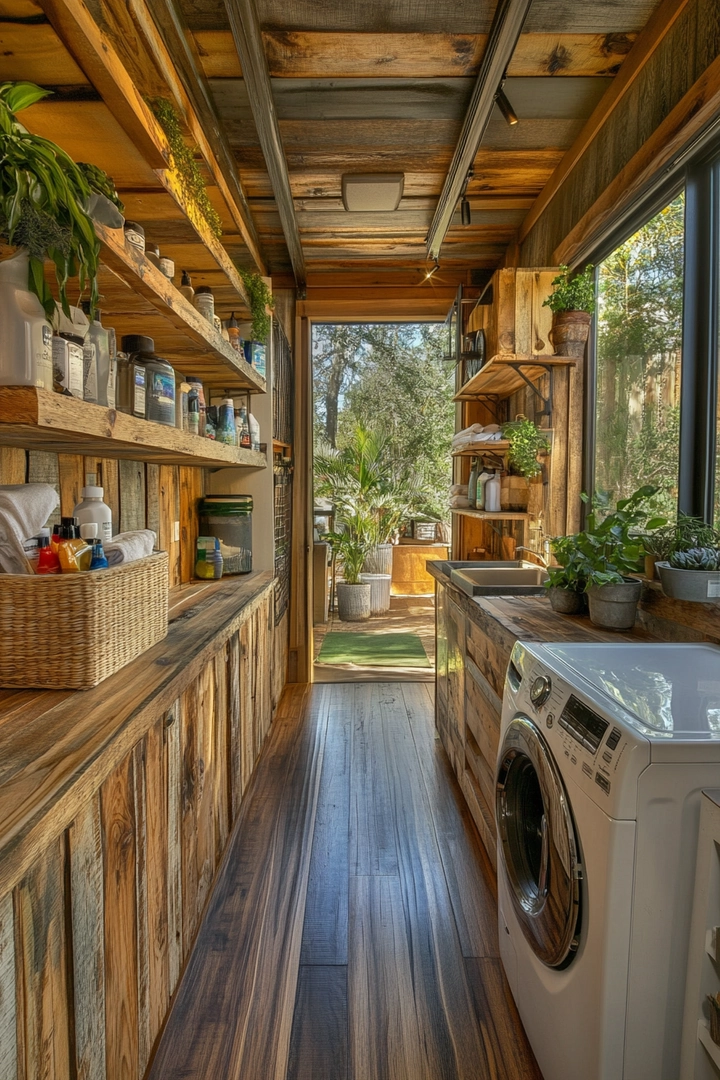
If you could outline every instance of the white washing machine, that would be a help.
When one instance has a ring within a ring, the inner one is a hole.
[[[497,778],[499,931],[501,957],[521,1017],[545,1080],[678,1080],[685,979],[701,790],[720,787],[720,647],[691,644],[623,644],[516,644],[506,678]]]

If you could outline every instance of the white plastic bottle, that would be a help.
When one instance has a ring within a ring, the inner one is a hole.
[[[85,342],[85,350],[90,345],[94,346],[95,356],[95,377],[94,399],[100,406],[108,406],[108,383],[110,375],[110,360],[108,332],[101,324],[101,312],[97,309],[93,314],[91,303],[83,302],[83,310],[89,321],[89,327]],[[85,390],[85,400],[93,401],[92,380],[92,373],[88,379],[86,375]]]
[[[501,482],[499,474],[495,473],[485,484],[484,493],[485,511],[491,513],[498,513],[501,509]]]
[[[103,501],[104,490],[102,487],[86,486],[81,491],[82,501],[75,506],[73,513],[79,525],[95,523],[98,527],[98,536],[104,543],[110,541],[113,535],[112,522],[112,511]]]
[[[23,250],[11,258],[0,262],[0,340],[0,385],[12,385],[35,386],[49,390],[53,389],[52,341],[52,329],[45,317],[44,310],[37,296],[28,289],[28,253]]]

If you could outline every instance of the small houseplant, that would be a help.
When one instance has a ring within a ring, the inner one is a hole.
[[[587,610],[586,588],[587,584],[587,563],[578,545],[576,535],[554,537],[551,541],[551,549],[558,566],[548,566],[548,578],[546,585],[551,606],[556,612],[573,615],[584,614]]]
[[[664,554],[665,558],[656,564],[664,593],[669,597],[686,601],[708,603],[720,600],[720,532],[700,519],[681,514],[676,523],[667,530],[668,542]]]
[[[360,581],[360,576],[369,547],[367,538],[345,531],[330,534],[333,547],[341,562],[343,574],[343,581],[336,584],[336,594],[340,621],[365,621],[371,617],[371,584]]]
[[[520,416],[502,426],[502,437],[510,442],[507,459],[510,476],[503,478],[502,508],[523,513],[527,511],[529,499],[529,481],[541,471],[541,466],[537,459],[539,454],[549,452],[550,445],[544,433],[525,417]]]
[[[9,245],[21,249],[15,257],[28,259],[28,288],[37,295],[49,320],[55,312],[56,302],[44,278],[44,259],[54,262],[61,306],[69,316],[68,280],[77,274],[81,291],[89,285],[91,304],[96,307],[99,299],[97,281],[100,247],[93,224],[86,210],[92,191],[83,172],[63,150],[49,140],[30,133],[17,119],[16,114],[46,97],[51,92],[29,82],[8,82],[0,85],[0,239]]]
[[[270,332],[271,320],[271,312],[274,307],[274,299],[271,291],[266,282],[260,274],[247,269],[238,268],[239,272],[248,295],[251,312],[253,340],[261,343],[265,342]]]
[[[596,625],[609,629],[622,630],[630,629],[634,624],[641,591],[641,581],[627,575],[638,573],[644,552],[642,533],[666,526],[666,519],[653,515],[649,502],[658,490],[647,484],[634,492],[629,498],[619,500],[613,510],[606,495],[598,495],[593,501],[586,529],[575,537],[582,569],[585,576],[591,621]]]
[[[595,304],[595,290],[592,264],[588,265],[583,272],[572,276],[566,265],[560,265],[558,276],[552,281],[553,291],[542,305],[550,307],[553,313],[553,323],[550,335],[556,355],[583,358]]]

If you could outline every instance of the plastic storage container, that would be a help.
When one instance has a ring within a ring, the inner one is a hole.
[[[82,501],[75,506],[73,514],[80,526],[93,523],[97,525],[98,529],[97,535],[104,542],[109,542],[113,534],[111,508],[103,502],[104,491],[103,487],[89,486],[84,486],[81,491]]]
[[[220,541],[220,548],[224,564],[224,574],[237,574],[250,573],[252,569],[252,519],[253,501],[251,496],[239,494],[206,495],[199,503],[200,523],[200,533],[206,536],[216,536]]]
[[[174,369],[168,362],[154,353],[154,341],[151,337],[143,335],[127,335],[122,339],[123,350],[131,355],[134,361],[143,364],[145,371],[145,418],[169,426],[175,427],[176,419],[175,405],[176,381]]]
[[[0,385],[35,386],[53,390],[52,329],[46,319],[42,305],[36,295],[27,289],[29,257],[26,251],[21,251],[13,257],[0,262],[0,351]]]

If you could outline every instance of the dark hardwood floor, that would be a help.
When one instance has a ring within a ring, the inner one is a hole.
[[[254,777],[149,1075],[155,1080],[542,1080],[510,996],[498,956],[494,883],[476,833],[433,727],[432,687],[423,683],[351,683],[289,688]]]

